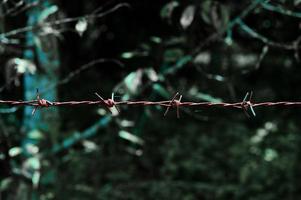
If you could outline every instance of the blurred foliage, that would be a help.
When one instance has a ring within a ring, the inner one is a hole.
[[[35,129],[25,133],[23,108],[0,107],[0,199],[186,199],[301,199],[299,179],[301,175],[301,161],[300,150],[301,142],[299,117],[301,113],[300,109],[265,108],[255,109],[257,116],[253,119],[247,118],[241,110],[185,108],[181,109],[181,119],[176,119],[175,111],[171,110],[163,119],[164,110],[159,107],[120,107],[121,113],[112,110],[113,116],[101,107],[60,108],[59,134],[49,135],[50,130]],[[54,0],[44,9],[40,10],[39,26],[26,30],[37,34],[34,45],[41,51],[46,51],[40,44],[45,35],[54,35],[59,42],[60,56],[59,83],[54,83],[42,95],[58,88],[60,100],[77,100],[98,98],[92,95],[96,91],[107,98],[113,91],[115,99],[169,100],[178,90],[183,96],[184,101],[236,102],[241,100],[247,91],[253,90],[255,94],[254,101],[300,100],[301,93],[298,87],[301,81],[300,54],[301,0],[287,0],[269,1],[265,0],[235,1],[194,0],[184,1],[156,1],[136,0],[128,1],[130,6],[117,10],[103,17],[94,17],[100,13],[104,13],[120,3],[120,1],[80,1]],[[7,35],[25,26],[31,9],[42,9],[39,5],[42,1],[15,1],[9,0],[0,2],[0,52],[1,60],[0,99],[22,99],[28,91],[23,87],[24,75],[37,76],[44,73],[38,60],[30,61],[22,56],[28,47],[23,34]],[[112,62],[95,62],[93,66],[84,65],[99,58],[115,59],[121,61],[123,65]],[[22,145],[26,139],[38,141],[25,149]],[[73,21],[69,23],[46,24],[60,19]],[[38,110],[42,115],[48,110]],[[29,157],[25,152],[31,152]]]

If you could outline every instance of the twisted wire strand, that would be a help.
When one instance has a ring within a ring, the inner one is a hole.
[[[271,102],[267,102],[253,103],[249,101],[243,101],[231,103],[225,102],[217,102],[219,103],[211,102],[190,102],[192,101],[182,102],[169,100],[163,101],[147,101],[143,100],[139,101],[139,100],[135,101],[130,100],[126,101],[113,101],[113,104],[107,103],[113,100],[109,99],[103,101],[99,100],[93,101],[94,100],[72,101],[56,101],[52,102],[44,99],[39,99],[37,100],[24,101],[20,100],[16,101],[14,100],[0,100],[0,105],[17,106],[34,106],[32,107],[39,106],[41,107],[68,106],[95,105],[100,105],[105,106],[112,107],[116,105],[141,106],[154,106],[173,107],[177,106],[178,107],[225,107],[240,108],[247,103],[249,106],[256,107],[260,107],[283,106],[301,106],[301,101],[292,102],[290,101]],[[43,100],[49,103],[44,104],[40,102],[42,100]]]

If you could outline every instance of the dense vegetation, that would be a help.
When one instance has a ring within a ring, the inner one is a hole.
[[[134,0],[126,2],[117,1],[19,0],[2,0],[0,12],[0,77],[0,100],[35,100],[37,87],[42,97],[54,101],[97,99],[95,91],[107,99],[114,91],[116,100],[168,100],[177,92],[183,95],[183,101],[240,102],[248,91],[254,91],[253,101],[297,101],[301,99],[301,91],[298,87],[301,82],[300,53],[301,37],[301,0],[277,0],[215,1],[211,0],[167,1]],[[105,108],[98,106],[86,106],[40,109],[32,116],[32,107],[15,107],[0,105],[0,199],[186,199],[301,199],[301,161],[300,108],[275,107],[255,108],[256,117],[248,118],[241,109],[186,107],[180,110],[181,118],[177,119],[175,109],[171,109],[167,116],[163,117],[164,109],[158,106],[142,107],[119,106],[120,113],[109,114]]]

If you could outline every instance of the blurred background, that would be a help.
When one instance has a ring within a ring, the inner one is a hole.
[[[98,100],[94,93],[98,93],[107,100],[113,92],[115,100],[147,100],[151,101],[170,100],[177,91],[183,95],[183,101],[240,102],[248,91],[254,91],[253,102],[276,101],[297,101],[301,99],[299,85],[301,81],[300,54],[301,32],[301,0],[276,0],[216,1],[212,0],[162,1],[133,0],[129,1],[105,0],[74,1],[62,0],[0,0],[0,100],[35,100],[37,87],[41,97],[51,101]],[[119,106],[120,113],[114,111],[112,115],[102,106],[86,106],[40,109],[32,116],[32,107],[16,107],[0,105],[0,199],[33,199],[186,199],[300,199],[301,158],[300,107],[255,107],[256,117],[248,118],[241,109],[223,108],[180,108],[181,119],[177,119],[175,108],[163,117],[165,110],[159,106]]]

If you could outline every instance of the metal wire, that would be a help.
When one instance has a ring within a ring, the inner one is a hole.
[[[216,102],[190,102],[192,101],[181,102],[182,96],[176,93],[171,100],[159,101],[150,101],[142,100],[140,101],[136,100],[118,101],[114,101],[114,95],[112,95],[112,98],[104,99],[99,94],[95,93],[100,100],[69,101],[52,101],[41,99],[37,90],[37,100],[24,101],[4,100],[0,100],[0,105],[17,106],[34,106],[33,114],[39,108],[44,108],[64,106],[81,106],[85,105],[104,106],[108,108],[115,107],[119,110],[117,106],[159,106],[166,107],[166,111],[163,116],[165,116],[171,107],[177,108],[177,116],[179,119],[179,107],[214,107],[235,108],[242,109],[248,117],[250,112],[254,118],[256,115],[254,109],[256,107],[264,107],[281,106],[288,107],[297,106],[301,106],[301,101],[292,102],[288,101],[272,102],[267,102],[253,103],[251,97],[252,99],[252,92],[246,94],[245,98],[241,101],[232,103],[222,102],[214,103]],[[178,95],[180,97],[177,99]]]

